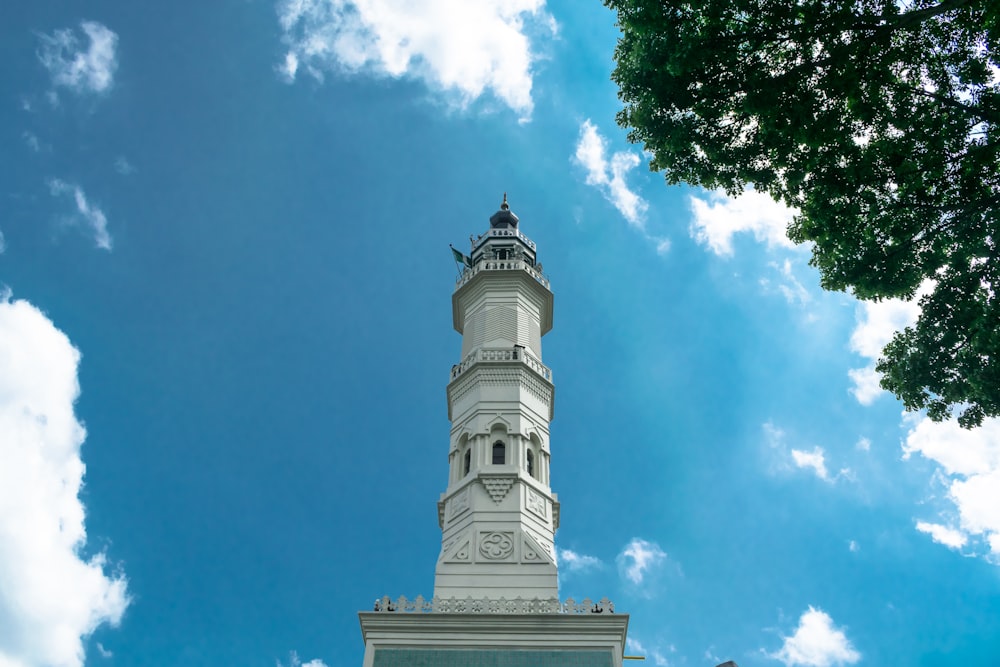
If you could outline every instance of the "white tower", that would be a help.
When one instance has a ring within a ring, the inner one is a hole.
[[[472,243],[472,254],[452,296],[454,328],[463,335],[461,362],[453,367],[447,393],[451,429],[448,485],[438,504],[439,522],[443,531],[442,546],[436,569],[434,596],[440,598],[512,599],[517,597],[552,599],[558,598],[554,538],[559,518],[559,502],[549,486],[549,423],[553,413],[554,388],[550,370],[542,364],[541,337],[552,328],[553,294],[537,263],[534,243],[518,230],[518,218],[510,210],[505,197],[500,210],[490,218],[490,228]]]
[[[473,241],[471,258],[454,251],[465,265],[452,298],[454,327],[463,337],[461,361],[452,368],[447,394],[451,428],[448,484],[437,505],[443,536],[432,599],[381,598],[372,611],[358,614],[365,643],[364,667],[621,667],[629,616],[617,613],[608,599],[559,602],[553,537],[559,522],[559,502],[549,486],[549,422],[552,418],[554,390],[551,371],[541,362],[541,339],[552,327],[553,295],[537,261],[535,244],[518,230],[518,219],[508,208],[506,197],[486,232]]]

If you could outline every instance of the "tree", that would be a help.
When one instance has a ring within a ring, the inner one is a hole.
[[[883,0],[604,0],[617,14],[622,35],[616,49],[614,75],[624,106],[616,118],[652,155],[650,168],[664,172],[668,184],[684,182],[738,194],[749,184],[798,210],[787,232],[794,242],[810,242],[824,289],[849,290],[860,299],[913,298],[924,283],[919,321],[896,335],[877,364],[883,387],[895,393],[909,410],[925,409],[932,419],[941,420],[956,412],[967,429],[1000,412],[1000,257],[1000,155],[1000,4],[994,0],[915,0],[909,3]]]

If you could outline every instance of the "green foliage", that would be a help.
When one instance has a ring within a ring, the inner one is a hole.
[[[884,388],[894,392],[910,410],[925,409],[937,421],[957,410],[963,427],[979,426],[985,416],[1000,416],[1000,273],[997,244],[1000,239],[1000,85],[994,81],[1000,47],[1000,4],[993,0],[916,0],[903,9],[893,0],[604,0],[617,13],[622,35],[615,53],[614,75],[624,106],[617,121],[652,153],[650,168],[664,172],[668,183],[685,182],[738,194],[748,183],[799,210],[787,233],[794,242],[810,242],[824,289],[852,291],[859,299],[911,298],[926,280],[934,288],[919,301],[923,312],[915,325],[896,335],[877,364]]]

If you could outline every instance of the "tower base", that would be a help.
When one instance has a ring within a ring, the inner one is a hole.
[[[621,667],[628,622],[628,614],[598,613],[569,614],[561,613],[516,614],[464,613],[409,613],[383,612],[360,612],[359,617],[365,644],[364,667]]]

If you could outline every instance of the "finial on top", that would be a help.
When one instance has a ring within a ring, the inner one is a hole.
[[[509,206],[507,200],[507,194],[505,191],[503,195],[503,200],[501,206],[501,210],[509,210]]]

